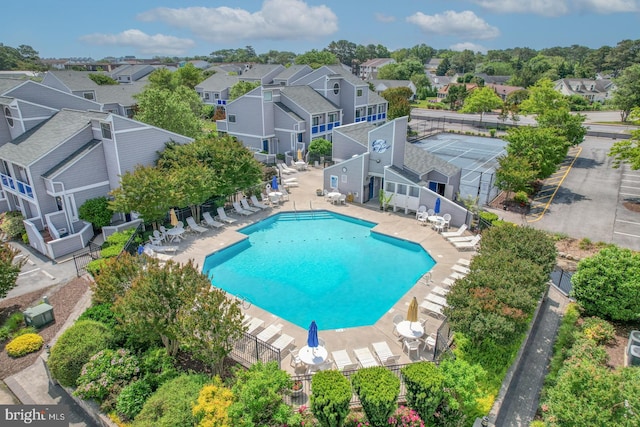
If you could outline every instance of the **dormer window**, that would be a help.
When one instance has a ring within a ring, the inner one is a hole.
[[[14,125],[14,121],[12,117],[11,111],[9,107],[5,107],[4,111],[5,117],[6,120],[9,126],[9,127],[13,128]]]

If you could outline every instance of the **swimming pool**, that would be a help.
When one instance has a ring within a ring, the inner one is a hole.
[[[279,213],[237,231],[249,235],[246,239],[206,257],[202,271],[211,278],[212,284],[303,328],[307,328],[312,320],[316,320],[319,330],[336,329],[372,325],[396,303],[415,283],[420,277],[434,266],[435,262],[420,245],[371,231],[375,223],[327,211],[310,211],[294,213]]]

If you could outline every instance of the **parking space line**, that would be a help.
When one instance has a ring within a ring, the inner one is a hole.
[[[614,231],[613,234],[617,234],[631,237],[635,237],[640,238],[640,235],[631,234],[627,233],[625,233]]]
[[[19,273],[18,276],[20,276],[30,274],[36,272],[40,270],[40,268],[35,268],[35,269]]]
[[[561,179],[556,183],[550,186],[547,185],[547,181],[545,179],[545,183],[544,187],[548,187],[554,188],[552,194],[548,196],[546,203],[535,203],[535,209],[529,210],[536,210],[536,213],[527,215],[533,217],[533,219],[527,219],[528,223],[539,221],[545,214],[562,183],[571,170],[574,164],[582,151],[582,147],[576,147],[575,152],[572,153],[571,149],[567,156],[573,156],[573,159],[566,165],[566,159],[560,167],[558,173],[563,170]]]
[[[629,224],[640,225],[640,222],[631,221],[623,220],[619,220],[617,219],[614,221],[619,222],[625,223]]]
[[[618,194],[628,196],[633,196],[640,197],[640,194],[630,193],[623,193],[621,192]]]

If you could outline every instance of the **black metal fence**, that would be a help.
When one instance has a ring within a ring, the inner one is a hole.
[[[228,357],[230,357],[242,365],[248,368],[259,361],[265,363],[273,361],[277,362],[278,366],[281,367],[281,354],[280,350],[261,340],[255,336],[248,333],[244,333],[243,337],[236,342]]]
[[[551,271],[550,277],[554,285],[562,292],[569,297],[572,289],[571,278],[574,273],[570,271],[566,271],[561,268],[556,266],[552,272]]]
[[[144,224],[140,223],[124,245],[122,252],[127,252],[132,255],[137,254],[139,243],[142,239],[144,232]]]
[[[76,269],[77,277],[79,277],[87,273],[86,267],[91,261],[96,260],[100,258],[101,246],[90,242],[87,248],[83,251],[79,253],[73,255],[73,258]]]

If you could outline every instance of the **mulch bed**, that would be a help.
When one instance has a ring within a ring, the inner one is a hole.
[[[43,338],[45,345],[51,341],[60,330],[73,310],[80,297],[89,289],[89,282],[83,278],[77,278],[68,282],[52,286],[26,294],[0,301],[0,325],[12,314],[22,311],[41,302],[43,296],[48,296],[49,302],[53,307],[55,321],[46,326],[38,331],[39,335]],[[34,363],[45,348],[44,346],[40,351],[18,358],[10,358],[4,350],[6,342],[2,342],[0,346],[0,379],[4,379],[23,370]]]

